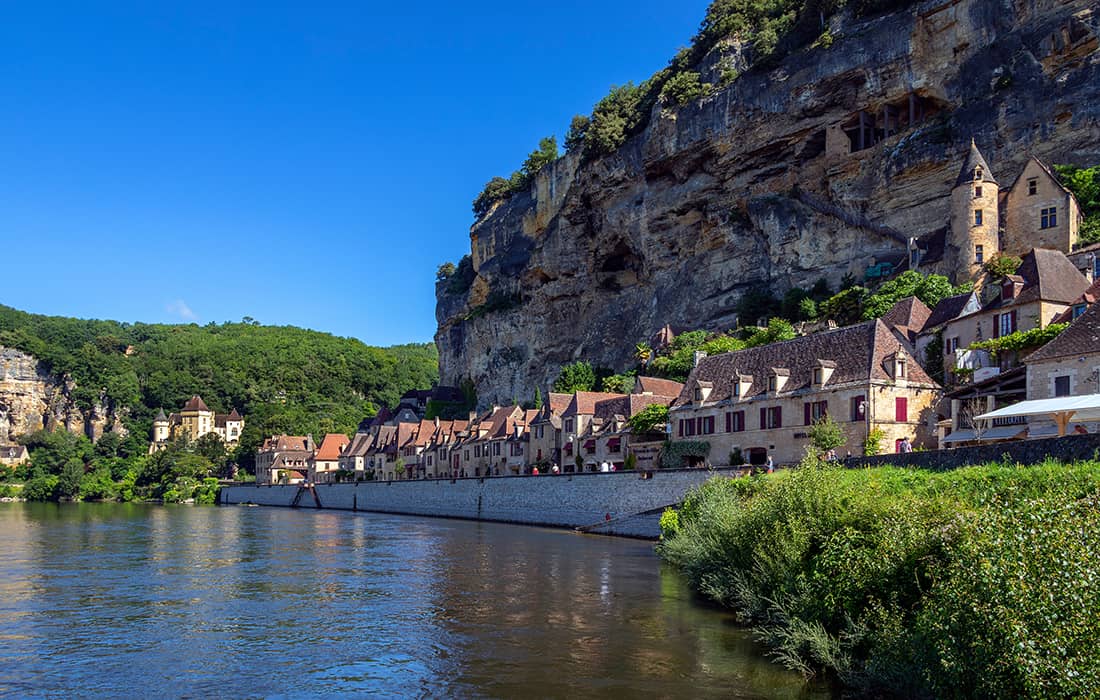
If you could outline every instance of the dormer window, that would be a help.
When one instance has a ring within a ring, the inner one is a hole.
[[[784,368],[773,368],[768,379],[768,391],[771,393],[777,393],[782,392],[789,378],[789,370]]]
[[[740,398],[748,395],[751,390],[752,382],[752,375],[735,374],[733,380],[731,392],[732,398]]]
[[[893,358],[893,376],[895,380],[905,380],[907,377],[907,367],[908,357],[903,348],[899,347],[898,351]]]
[[[983,172],[981,166],[977,166],[974,170],[974,181],[981,181],[983,178]]]
[[[694,390],[694,400],[698,403],[703,403],[708,399],[711,393],[713,386],[711,382],[698,381]]]
[[[820,388],[827,383],[835,370],[836,364],[834,361],[826,360],[818,360],[817,365],[813,370],[813,386]]]

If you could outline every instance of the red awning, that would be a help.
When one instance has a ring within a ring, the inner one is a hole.
[[[572,443],[567,443],[564,448],[565,453],[568,454],[572,454],[573,448],[573,447]]]
[[[594,449],[595,447],[595,440],[593,439],[585,441],[584,446],[587,449]]]
[[[621,444],[621,438],[610,438],[608,441],[608,445],[609,449],[618,448]]]

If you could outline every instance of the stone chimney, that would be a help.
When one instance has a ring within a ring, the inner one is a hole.
[[[708,356],[706,352],[698,350],[694,352],[693,361],[693,366],[697,368],[700,362]]]

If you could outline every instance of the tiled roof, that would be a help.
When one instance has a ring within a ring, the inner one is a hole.
[[[966,292],[961,294],[945,298],[939,302],[931,312],[924,325],[924,329],[933,329],[959,317],[962,313],[967,304],[973,296],[975,292]]]
[[[371,447],[374,440],[374,436],[367,433],[357,433],[352,439],[348,447],[343,451],[343,456],[365,456]]]
[[[243,421],[243,415],[239,414],[236,408],[233,408],[227,418],[228,420],[233,421]]]
[[[969,151],[965,159],[955,182],[956,187],[975,181],[974,172],[976,167],[981,167],[982,171],[980,181],[990,183],[996,185],[996,181],[993,177],[991,170],[972,138]]]
[[[1082,304],[1090,305],[1096,302],[1100,297],[1100,279],[1097,279],[1080,297],[1073,302],[1071,306],[1057,316],[1052,319],[1050,323],[1065,323],[1073,320],[1073,307]]]
[[[185,404],[182,410],[185,411],[201,411],[208,412],[210,410],[200,396],[194,394]]]
[[[594,414],[596,403],[607,399],[622,397],[626,395],[620,394],[592,392],[577,392],[573,396],[567,409],[563,412],[563,416],[590,415]]]
[[[635,393],[646,394],[652,394],[658,396],[675,397],[679,395],[683,388],[682,383],[667,379],[652,377],[638,376],[635,382]]]
[[[279,435],[266,438],[259,451],[265,452],[278,451],[306,451],[306,444],[307,438],[304,436],[297,436]]]
[[[154,420],[158,422],[167,421],[168,419],[163,409],[164,408],[160,408]]]
[[[1100,303],[1094,303],[1064,331],[1045,345],[1032,353],[1023,361],[1027,364],[1065,357],[1100,354]]]
[[[904,333],[912,340],[915,335],[923,329],[931,316],[932,312],[924,303],[914,296],[910,296],[897,302],[881,319],[888,327],[895,328]]]
[[[326,434],[316,454],[315,459],[328,461],[337,460],[340,456],[342,449],[349,444],[350,440],[346,435],[340,434]]]
[[[699,382],[710,382],[713,387],[706,401],[712,403],[731,398],[733,378],[739,374],[752,376],[752,384],[742,399],[766,393],[768,376],[776,369],[789,370],[788,379],[780,396],[812,387],[813,371],[821,360],[836,362],[836,366],[825,387],[829,388],[853,382],[865,382],[871,379],[885,381],[891,380],[887,362],[903,345],[903,341],[879,319],[855,325],[762,346],[703,358],[690,375],[683,391],[672,405],[677,406],[693,403],[694,386]],[[908,382],[937,386],[915,360],[907,362]]]
[[[1089,286],[1089,282],[1061,251],[1050,249],[1035,248],[1025,255],[1016,273],[1024,278],[1025,286],[1016,299],[1014,303],[1024,303],[1037,300],[1070,303],[1082,295]],[[988,307],[995,308],[996,302]]]

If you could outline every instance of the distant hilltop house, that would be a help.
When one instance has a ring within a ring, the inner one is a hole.
[[[201,397],[195,394],[185,404],[180,411],[166,416],[162,408],[158,413],[153,422],[153,442],[150,449],[151,452],[161,449],[170,441],[184,437],[192,441],[211,433],[217,434],[228,445],[234,445],[238,443],[244,427],[244,419],[234,407],[229,414],[217,413],[209,409]]]
[[[946,227],[910,241],[910,268],[926,268],[944,273],[956,283],[976,280],[982,275],[984,265],[999,255],[1022,256],[1034,248],[1053,249],[1069,255],[1077,245],[1082,214],[1076,198],[1058,179],[1047,165],[1032,156],[1013,182],[1003,189],[996,180],[990,167],[973,140],[950,193],[950,221]]]

